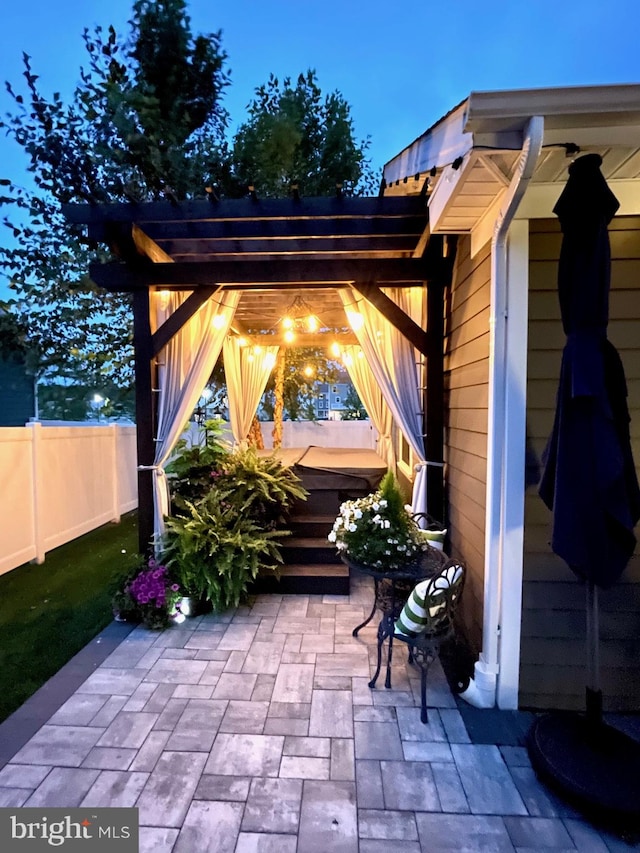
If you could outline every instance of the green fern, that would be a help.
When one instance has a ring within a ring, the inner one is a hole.
[[[217,611],[237,606],[245,594],[250,580],[255,579],[260,569],[276,570],[282,559],[278,545],[279,540],[289,535],[288,531],[262,530],[250,517],[240,512],[219,491],[212,491],[205,499],[197,503],[185,501],[186,515],[167,519],[163,562],[169,567],[189,593],[210,601]]]

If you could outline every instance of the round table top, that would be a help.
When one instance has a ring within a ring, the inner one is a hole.
[[[417,581],[437,573],[443,566],[447,558],[444,552],[429,546],[422,554],[420,560],[414,563],[409,563],[401,569],[386,570],[370,567],[351,560],[348,555],[341,553],[340,557],[346,565],[376,579],[381,579],[403,581],[412,580]]]

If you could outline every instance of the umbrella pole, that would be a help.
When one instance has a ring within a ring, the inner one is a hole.
[[[594,726],[599,726],[603,723],[602,706],[602,693],[600,683],[599,636],[599,609],[598,588],[591,579],[586,582],[586,625],[587,659],[588,663],[586,695],[586,718],[588,723]]]

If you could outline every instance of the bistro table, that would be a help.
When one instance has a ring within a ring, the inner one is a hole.
[[[369,687],[375,687],[381,668],[382,650],[385,640],[389,639],[385,684],[385,688],[391,688],[391,665],[392,661],[394,626],[410,594],[418,582],[434,575],[441,570],[447,559],[443,551],[430,547],[422,553],[418,562],[394,571],[385,571],[357,563],[341,553],[341,558],[346,565],[374,579],[374,600],[372,609],[367,618],[352,631],[352,636],[357,637],[359,631],[372,620],[377,609],[382,613],[377,633],[377,666],[374,676],[369,682]],[[409,654],[409,662],[413,662],[411,648]]]

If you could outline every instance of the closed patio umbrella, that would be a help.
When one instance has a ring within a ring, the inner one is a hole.
[[[566,792],[612,814],[640,814],[638,767],[627,766],[631,753],[638,761],[638,750],[618,732],[603,724],[598,658],[598,588],[607,589],[617,581],[633,553],[636,542],[633,530],[640,516],[640,493],[631,450],[625,376],[619,354],[607,338],[611,260],[607,227],[619,205],[600,171],[601,157],[595,153],[578,158],[569,168],[569,178],[553,211],[559,218],[563,236],[558,273],[558,292],[566,343],[563,351],[553,431],[549,441],[539,493],[553,515],[552,548],[585,583],[586,591],[588,685],[586,692],[586,717],[554,715],[539,719],[531,732],[530,749],[535,768],[554,778]]]

